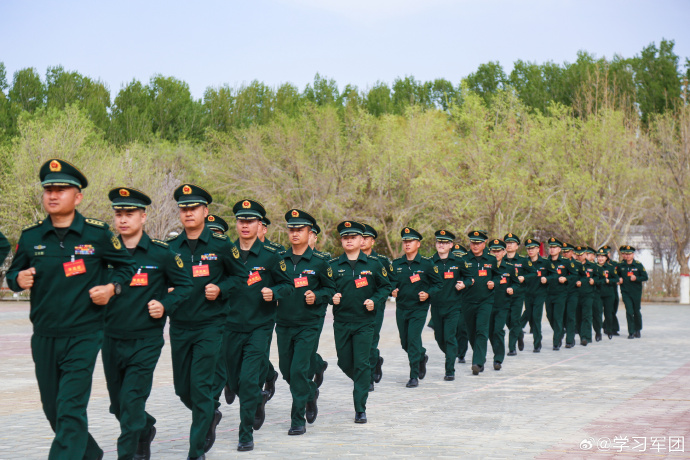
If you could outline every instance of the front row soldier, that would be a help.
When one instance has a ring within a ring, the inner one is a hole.
[[[426,365],[428,361],[426,350],[422,345],[422,332],[429,309],[430,300],[442,287],[442,280],[438,272],[438,267],[434,265],[431,259],[419,255],[419,248],[421,244],[422,235],[410,227],[405,227],[401,232],[404,255],[393,261],[394,275],[394,289],[391,296],[396,297],[396,320],[402,347],[407,352],[410,369],[410,378],[406,385],[409,389],[418,386],[418,379],[423,379],[426,374]]]
[[[106,310],[102,361],[111,404],[110,409],[120,423],[121,432],[117,444],[118,458],[142,460],[150,458],[150,447],[156,432],[156,419],[146,412],[145,406],[151,391],[154,371],[164,344],[163,331],[167,316],[172,316],[188,297],[193,288],[191,275],[184,269],[183,260],[172,251],[167,243],[150,237],[143,229],[147,219],[146,207],[151,204],[150,198],[141,191],[131,188],[122,187],[111,190],[108,196],[115,214],[115,227],[120,235],[119,239],[136,263],[136,271],[130,282],[123,284],[121,294],[113,298]]]
[[[325,256],[317,253],[309,247],[309,235],[316,222],[312,216],[300,209],[292,209],[285,214],[291,246],[282,256],[287,269],[287,273],[294,285],[294,291],[288,296],[281,299],[277,313],[276,328],[280,370],[284,378],[289,385],[292,397],[291,424],[287,435],[303,435],[306,431],[305,422],[314,423],[318,413],[317,402],[319,391],[310,374],[310,367],[318,348],[320,336],[328,304],[335,293],[335,284],[333,280],[332,271]]]
[[[107,305],[111,298],[120,294],[122,285],[130,282],[135,272],[135,261],[122,246],[120,241],[103,221],[83,217],[76,209],[83,199],[82,191],[88,184],[86,177],[73,165],[61,159],[49,159],[40,169],[40,178],[43,188],[42,203],[48,217],[24,228],[19,240],[15,256],[6,276],[9,287],[14,291],[30,290],[30,319],[33,325],[31,347],[43,410],[55,434],[48,456],[49,459],[99,459],[103,457],[103,451],[88,431],[87,407],[91,391],[93,370],[103,339],[103,323]]]
[[[603,328],[609,339],[612,339],[614,330],[613,318],[614,314],[614,296],[618,297],[618,274],[617,267],[611,263],[608,255],[610,251],[602,247],[597,252],[597,260],[602,281],[599,287],[599,291],[600,301],[603,307],[604,320],[604,324]]]
[[[534,269],[535,276],[531,278],[527,285],[527,291],[525,295],[525,311],[521,321],[521,327],[524,327],[528,322],[532,331],[534,348],[532,352],[539,353],[542,346],[542,340],[541,325],[547,293],[548,268],[549,264],[547,260],[539,255],[540,243],[534,239],[526,239],[525,246],[528,256],[528,266]]]
[[[489,339],[494,353],[493,364],[494,370],[500,370],[505,356],[505,334],[504,327],[506,324],[507,317],[511,309],[512,297],[519,282],[516,267],[504,257],[506,253],[506,242],[495,238],[490,244],[490,252],[496,258],[498,274],[498,285],[494,287],[494,301],[489,323]]]
[[[227,302],[244,269],[239,262],[237,250],[226,236],[211,231],[204,223],[208,213],[208,206],[212,201],[212,196],[201,187],[186,183],[174,190],[174,199],[178,202],[180,220],[184,228],[183,232],[167,241],[171,248],[182,259],[185,270],[192,279],[193,288],[187,302],[170,318],[170,339],[175,391],[182,401],[192,412],[188,455],[190,459],[204,458],[215,442],[216,428],[222,417],[221,412],[216,409],[214,379],[223,341],[224,326],[227,314]]]
[[[470,344],[473,350],[472,369],[473,375],[477,375],[484,370],[489,336],[489,324],[494,302],[494,288],[500,277],[497,265],[497,260],[486,249],[486,241],[488,237],[484,231],[473,231],[468,234],[470,242],[470,252],[463,259],[464,263],[463,270],[463,281],[458,281],[458,288],[467,290],[464,294],[462,307],[466,323]]]
[[[641,311],[642,283],[648,280],[648,275],[643,265],[638,261],[634,259],[635,248],[629,245],[625,245],[620,247],[619,251],[623,260],[618,266],[619,283],[621,291],[621,295],[626,311],[626,316],[628,331],[628,339],[641,338],[642,320]]]
[[[462,307],[464,292],[459,290],[460,312],[458,320],[458,327],[456,337],[458,348],[458,363],[466,363],[465,357],[469,347],[469,343],[466,324]],[[452,253],[458,260],[465,256],[468,252],[466,248],[457,242],[453,247]]]
[[[455,361],[458,354],[457,334],[459,318],[461,314],[460,300],[462,291],[457,288],[457,284],[461,277],[461,258],[451,253],[455,235],[449,231],[443,229],[435,232],[437,252],[432,256],[432,261],[442,275],[442,287],[435,296],[431,306],[431,319],[434,325],[434,337],[445,357],[445,370],[444,381],[451,381],[455,379]]]
[[[385,269],[376,257],[368,256],[361,251],[362,237],[365,225],[354,221],[344,221],[339,224],[337,229],[341,236],[341,242],[344,252],[341,256],[330,260],[329,264],[335,281],[335,293],[332,299],[334,320],[333,327],[339,368],[354,382],[353,397],[355,409],[355,423],[367,423],[366,406],[371,376],[370,356],[376,317],[375,307],[380,307],[385,301],[392,289]]]

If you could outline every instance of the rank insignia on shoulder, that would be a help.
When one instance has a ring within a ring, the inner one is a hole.
[[[42,224],[43,221],[38,221],[31,224],[27,225],[22,228],[22,232],[36,227]]]
[[[169,247],[168,243],[165,242],[161,240],[155,239],[152,238],[151,241],[153,243],[163,247],[168,248]]]
[[[215,232],[211,232],[212,236],[215,238],[222,240],[226,240],[228,239],[227,235],[221,234]]]
[[[107,224],[104,222],[99,220],[88,218],[86,218],[85,221],[86,223],[99,227],[105,227]]]

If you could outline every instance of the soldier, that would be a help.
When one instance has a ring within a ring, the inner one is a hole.
[[[227,222],[219,216],[210,214],[205,219],[206,226],[210,228],[213,231],[221,235],[225,235],[229,229]]]
[[[578,276],[578,270],[574,261],[568,260],[560,256],[561,250],[564,244],[555,238],[549,238],[549,245],[550,256],[548,265],[549,273],[549,285],[547,295],[546,307],[547,317],[552,325],[553,335],[553,350],[557,351],[561,348],[564,332],[563,321],[569,286],[576,283]]]
[[[516,268],[518,281],[513,287],[513,293],[510,297],[510,308],[506,324],[509,330],[508,352],[508,356],[517,356],[516,345],[518,350],[522,351],[524,348],[524,333],[522,330],[521,318],[527,287],[530,281],[535,275],[535,271],[532,265],[527,263],[528,259],[517,254],[518,249],[520,245],[520,239],[515,234],[509,233],[504,236],[506,248],[505,260]]]
[[[620,297],[618,293],[618,286],[616,286],[615,294],[614,299],[612,322],[613,326],[611,331],[613,336],[619,336],[620,327],[617,315],[619,308]],[[607,253],[609,257],[609,264],[615,267],[619,266],[619,262],[611,258],[610,255],[611,248],[607,245],[601,246]],[[620,276],[618,279],[620,280]]]
[[[317,348],[315,350],[314,356],[310,365],[309,378],[315,382],[317,389],[321,386],[323,382],[325,372],[328,366],[328,362],[324,360],[317,351],[320,335],[323,327],[325,316],[321,318],[321,327],[319,330],[319,337],[316,341]],[[321,232],[321,229],[315,221],[309,233],[309,246],[316,255],[326,259],[324,260],[329,260],[332,258],[330,253],[320,251],[316,249],[316,244],[318,241],[318,236]]]
[[[354,382],[353,397],[355,409],[355,423],[367,423],[366,404],[371,376],[370,355],[376,316],[375,307],[383,304],[391,291],[391,286],[385,269],[376,257],[368,256],[361,252],[361,243],[364,225],[354,221],[344,221],[339,224],[337,229],[341,236],[341,243],[345,252],[339,257],[329,261],[336,284],[336,292],[333,297],[334,335],[339,367]]]
[[[462,300],[464,296],[464,291],[459,291],[460,311],[458,319],[458,327],[456,336],[456,340],[458,345],[458,363],[464,363],[466,362],[465,358],[469,345],[468,337],[464,314],[462,308]],[[460,259],[468,253],[467,249],[463,245],[456,243],[453,247],[452,253],[456,258]]]
[[[582,342],[582,308],[583,304],[581,296],[585,295],[585,289],[582,285],[583,282],[588,282],[586,278],[584,266],[584,254],[585,248],[582,246],[574,246],[566,245],[572,248],[568,251],[563,250],[564,258],[575,264],[575,268],[578,274],[577,281],[568,286],[568,295],[566,303],[566,315],[565,319],[566,339],[565,348],[573,348],[575,345],[575,333],[579,334]],[[591,312],[589,322],[591,329]],[[591,342],[591,336],[588,341]]]
[[[648,275],[643,265],[638,261],[634,259],[635,248],[629,245],[625,245],[620,247],[619,251],[623,260],[618,266],[618,271],[619,279],[618,283],[621,287],[621,294],[626,310],[626,317],[629,335],[627,339],[641,338],[642,320],[641,311],[642,283],[648,280]]]
[[[316,351],[328,304],[335,293],[335,284],[333,280],[332,271],[325,257],[312,250],[308,244],[310,234],[316,220],[307,213],[298,209],[292,209],[285,214],[291,248],[283,254],[288,275],[293,281],[295,289],[292,294],[281,299],[277,312],[276,329],[280,369],[284,379],[289,384],[293,402],[291,412],[291,425],[287,435],[300,435],[306,433],[305,420],[305,412],[307,422],[314,423],[318,413],[317,402],[319,391],[309,372]]]
[[[461,259],[451,253],[455,236],[452,232],[445,230],[439,230],[435,232],[437,252],[432,256],[432,261],[442,275],[442,288],[435,296],[431,306],[431,318],[435,325],[434,332],[435,339],[441,350],[445,355],[445,381],[451,381],[455,379],[455,361],[458,355],[457,334],[459,317],[461,313],[460,299],[461,291],[456,287],[461,278]]]
[[[469,341],[473,349],[472,370],[473,375],[477,375],[484,370],[489,336],[489,323],[494,301],[494,286],[500,279],[496,258],[486,250],[487,234],[482,231],[473,231],[468,234],[470,241],[470,252],[463,259],[464,265],[462,266],[463,280],[458,282],[458,289],[468,289],[464,294],[462,307],[468,331]]]
[[[527,265],[535,270],[535,276],[530,278],[526,287],[525,300],[525,313],[521,320],[528,321],[532,332],[534,347],[533,352],[539,353],[542,346],[541,342],[542,338],[541,327],[545,301],[547,296],[548,280],[547,276],[549,264],[547,260],[539,255],[539,251],[540,245],[539,241],[530,238],[525,241],[525,246],[528,256],[528,260]]]
[[[374,391],[374,383],[379,383],[382,377],[382,366],[384,359],[380,355],[380,351],[378,345],[380,338],[380,333],[383,322],[387,297],[381,305],[377,305],[375,309],[376,313],[375,327],[370,358],[372,373],[369,391]],[[387,270],[389,278],[392,284],[393,269],[391,261],[385,256],[374,251],[373,247],[378,236],[377,231],[369,225],[364,224],[365,230],[364,230],[361,250],[366,255],[370,255],[377,258],[383,267]]]
[[[8,286],[14,291],[30,290],[30,319],[33,325],[31,347],[43,410],[55,434],[48,459],[101,459],[103,452],[88,431],[87,410],[95,362],[103,340],[103,323],[107,305],[111,298],[120,294],[122,285],[130,281],[135,270],[135,263],[105,222],[83,217],[76,209],[83,199],[82,191],[88,184],[86,177],[73,165],[61,159],[50,159],[40,167],[39,175],[43,188],[42,203],[48,217],[24,228],[19,240],[15,256],[6,276]],[[115,268],[109,272],[108,264]]]
[[[583,267],[584,276],[579,280],[580,296],[581,322],[579,328],[579,332],[581,341],[581,345],[585,346],[592,341],[592,328],[594,328],[596,341],[601,341],[601,312],[599,312],[597,322],[596,310],[594,310],[594,298],[597,293],[597,286],[600,284],[599,271],[596,265],[593,261],[595,252],[591,247],[585,247]]]
[[[396,320],[402,347],[408,355],[410,370],[410,378],[406,385],[409,389],[418,386],[418,379],[423,379],[426,374],[426,365],[428,361],[426,350],[422,345],[422,332],[429,309],[429,299],[442,288],[442,280],[439,275],[438,269],[429,258],[423,257],[418,253],[422,238],[421,234],[409,227],[405,227],[401,232],[403,244],[404,255],[393,261],[394,275],[392,296],[396,298]]]
[[[229,385],[232,391],[238,395],[240,400],[240,422],[238,451],[254,450],[253,431],[261,428],[265,418],[265,405],[268,399],[268,392],[260,387],[267,379],[270,347],[275,323],[277,302],[292,295],[294,290],[293,281],[287,274],[287,267],[283,257],[283,252],[272,246],[261,242],[258,238],[258,232],[262,226],[261,219],[265,218],[265,210],[261,203],[251,200],[241,200],[234,205],[233,211],[237,220],[236,228],[239,238],[235,244],[239,249],[240,260],[244,267],[244,280],[237,286],[230,301],[230,312],[226,326],[228,336],[226,354]]]
[[[614,296],[618,296],[618,275],[617,266],[611,263],[608,256],[609,250],[602,247],[597,252],[597,262],[599,269],[600,282],[599,286],[599,291],[600,301],[603,307],[604,317],[604,333],[606,333],[609,339],[612,339],[614,326],[613,321]]]
[[[510,311],[512,303],[512,297],[519,282],[518,275],[518,268],[504,257],[506,253],[506,242],[495,238],[491,243],[489,248],[491,253],[497,259],[497,267],[500,278],[497,286],[494,287],[494,302],[489,323],[489,337],[494,355],[493,364],[494,370],[500,370],[505,356],[505,334],[504,327],[506,324],[506,318]],[[521,311],[522,305],[519,306]]]
[[[261,220],[261,226],[259,229],[257,237],[263,243],[273,247],[281,251],[285,251],[287,249],[282,245],[272,241],[267,238],[266,235],[268,231],[268,227],[272,224],[268,217],[264,216]]]
[[[3,265],[2,264],[6,258],[10,250],[10,245],[6,237],[0,231],[0,265]]]
[[[178,203],[180,218],[185,230],[167,241],[170,247],[183,261],[185,270],[192,277],[193,289],[185,305],[177,310],[170,320],[170,338],[175,391],[187,408],[192,411],[192,423],[190,429],[190,439],[189,458],[204,458],[215,442],[216,428],[222,417],[213,398],[217,393],[215,376],[222,345],[227,311],[227,302],[243,271],[237,250],[227,237],[211,231],[204,223],[208,213],[208,205],[212,203],[212,196],[201,187],[187,183],[174,190],[174,198]]]
[[[108,195],[115,213],[115,227],[120,235],[119,239],[136,262],[136,272],[131,280],[123,285],[121,293],[112,300],[106,310],[104,338],[102,350],[102,360],[111,404],[110,409],[120,423],[121,433],[118,439],[118,457],[122,459],[150,459],[150,444],[156,434],[155,419],[144,410],[152,387],[153,374],[164,344],[163,331],[167,316],[173,316],[189,295],[193,288],[191,276],[184,268],[183,260],[172,251],[167,243],[150,237],[143,229],[147,219],[146,207],[151,204],[150,198],[141,191],[131,188],[122,187],[111,190]]]

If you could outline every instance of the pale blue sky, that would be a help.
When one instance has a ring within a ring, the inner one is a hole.
[[[113,98],[122,85],[136,78],[146,83],[155,72],[187,81],[195,98],[201,98],[206,87],[227,84],[234,86],[257,79],[273,86],[288,81],[303,89],[317,73],[335,79],[341,89],[349,82],[364,90],[379,80],[391,83],[398,76],[412,75],[421,81],[444,77],[456,84],[483,62],[499,61],[508,72],[515,60],[573,62],[578,50],[586,50],[598,56],[633,56],[651,42],[659,43],[662,38],[673,39],[682,65],[690,53],[690,0],[562,0],[497,0],[493,1],[437,0],[337,0],[163,1],[49,1],[0,0],[0,60],[6,64],[9,83],[15,70],[34,66],[43,77],[48,66],[59,65],[107,83]]]

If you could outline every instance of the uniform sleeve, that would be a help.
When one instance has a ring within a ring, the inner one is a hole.
[[[536,268],[529,258],[525,258],[523,265],[523,272],[522,276],[524,277],[524,281],[520,284],[518,279],[519,290],[526,292],[528,287],[533,279],[536,278]]]
[[[586,279],[586,273],[585,266],[581,263],[579,267],[574,263],[576,262],[569,261],[569,265],[567,262],[566,264],[568,271],[568,275],[566,275],[568,285],[575,285],[578,280]]]
[[[560,275],[557,273],[557,269],[555,264],[554,264],[552,260],[547,260],[547,265],[546,263],[547,271],[547,284],[558,284],[558,279]]]
[[[443,286],[443,278],[442,278],[437,265],[430,261],[429,263],[432,269],[428,272],[429,274],[429,289],[428,293],[430,298],[432,298],[436,295],[442,290]]]
[[[473,285],[473,281],[472,274],[469,268],[468,268],[466,260],[464,258],[461,258],[458,267],[459,267],[459,275],[458,281],[462,281],[465,285],[464,291],[470,289]]]
[[[184,266],[182,259],[171,250],[169,250],[165,262],[165,274],[167,286],[175,289],[171,292],[167,292],[159,301],[163,304],[166,315],[173,315],[179,305],[187,299],[193,290],[193,283],[192,278]]]
[[[239,259],[239,252],[234,244],[227,238],[222,246],[223,251],[222,254],[223,266],[225,277],[218,285],[221,292],[221,299],[225,300],[229,298],[233,288],[239,285],[246,274],[246,269]]]
[[[388,276],[389,281],[392,287],[392,290],[395,289],[396,277],[392,261],[388,259],[381,259],[381,263],[383,264],[386,269]]]
[[[377,270],[374,270],[375,279],[376,283],[376,291],[370,300],[374,302],[375,307],[378,308],[382,305],[384,305],[389,295],[392,291],[392,286],[388,277],[387,270],[380,263]]]
[[[612,265],[612,271],[610,271],[609,276],[610,281],[609,284],[610,286],[611,284],[616,285],[618,282],[620,277],[617,265]]]
[[[270,269],[273,280],[275,284],[269,287],[273,292],[273,299],[278,300],[290,296],[294,291],[294,287],[293,280],[288,276],[285,262],[281,255],[275,254],[272,265]]]
[[[327,262],[323,261],[317,274],[319,279],[319,288],[313,291],[316,297],[314,304],[316,306],[321,306],[330,303],[336,291],[336,287],[331,268]]]
[[[508,265],[511,269],[511,273],[510,280],[511,282],[510,287],[512,287],[514,291],[513,295],[515,295],[519,293],[523,288],[523,287],[519,281],[518,276],[518,268],[514,265],[508,264]]]
[[[30,260],[27,252],[24,248],[24,236],[22,233],[17,246],[17,251],[12,261],[12,263],[6,275],[7,282],[10,289],[16,292],[21,292],[23,289],[18,285],[16,280],[19,272],[30,267]]]
[[[6,237],[0,231],[0,265],[3,263],[8,254],[10,250],[10,245]]]
[[[638,262],[638,265],[640,269],[639,274],[640,275],[636,277],[636,282],[640,282],[640,283],[648,280],[648,274],[646,270],[642,264]]]
[[[121,285],[129,284],[136,270],[136,263],[134,259],[122,245],[119,240],[109,229],[105,229],[102,244],[103,249],[102,258],[104,266],[111,265],[114,269],[108,273],[108,283],[117,283]]]

